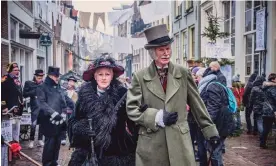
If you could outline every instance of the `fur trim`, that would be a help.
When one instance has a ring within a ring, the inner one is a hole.
[[[199,92],[200,94],[203,90],[208,84],[210,82],[217,79],[217,76],[213,74],[209,75],[208,75],[202,78],[202,79],[199,83],[198,88],[199,86]]]
[[[92,86],[92,83],[89,82],[82,87],[79,93],[79,110],[80,115],[84,118],[91,117],[93,120],[93,127],[95,131],[96,135],[94,139],[95,147],[105,150],[108,148],[111,143],[111,134],[112,130],[116,127],[117,121],[117,114],[118,110],[114,110],[116,103],[120,100],[121,96],[119,96],[122,92],[126,93],[126,89],[116,84],[111,85],[109,89],[100,97],[97,94],[96,87]]]

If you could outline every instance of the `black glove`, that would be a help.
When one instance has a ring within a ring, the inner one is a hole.
[[[212,137],[211,137],[209,141],[210,144],[213,150],[215,150],[219,145],[221,141],[220,142],[220,137],[216,136]]]
[[[146,104],[144,104],[140,106],[139,109],[140,112],[144,112],[148,107],[148,105]]]
[[[163,121],[165,125],[165,126],[169,126],[176,123],[178,119],[178,112],[168,112],[164,110],[163,113]]]
[[[51,116],[50,120],[52,124],[59,125],[63,124],[65,122],[64,118],[59,114],[60,113],[54,112]]]

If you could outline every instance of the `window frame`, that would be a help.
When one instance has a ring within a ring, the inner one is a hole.
[[[182,15],[182,5],[183,7],[182,3],[183,5],[182,1],[179,1],[177,0],[172,2],[174,2],[174,17],[175,19],[179,19]]]
[[[187,52],[188,38],[187,29],[186,29],[182,31],[181,32],[182,46],[182,50],[183,58],[187,58]]]
[[[226,43],[230,44],[231,50],[231,55],[234,56],[235,56],[235,36],[236,32],[235,31],[236,13],[236,7],[233,11],[233,2],[235,3],[234,6],[236,6],[236,5],[236,1],[230,0],[232,1],[226,1],[222,2],[223,4],[223,13],[224,17],[223,26],[224,32],[228,32],[230,34],[229,37],[223,39],[223,41],[226,45]],[[229,4],[229,14],[228,12],[229,18],[226,18],[225,12],[226,10],[226,4],[230,3]],[[225,22],[229,22],[228,31],[225,31]],[[233,31],[232,26],[233,27],[234,27],[234,34]],[[233,12],[235,13],[233,16]],[[234,26],[233,25],[234,23]]]
[[[195,41],[196,43],[195,38],[195,26],[193,25],[189,27],[189,34],[188,39],[189,37],[189,46],[190,44],[189,49],[189,59],[191,59],[195,58]]]

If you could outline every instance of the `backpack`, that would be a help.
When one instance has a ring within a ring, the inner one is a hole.
[[[222,137],[226,137],[233,134],[235,130],[235,125],[234,114],[237,110],[237,103],[233,93],[230,89],[231,88],[226,87],[222,84],[218,82],[213,82],[218,84],[224,88],[227,95],[228,101],[228,105],[227,107],[223,107],[222,106],[221,111],[219,111],[217,115],[216,120],[214,120],[214,124],[215,124],[220,136]],[[208,85],[206,89],[207,91],[208,87]]]
[[[236,113],[238,107],[237,106],[237,102],[235,97],[231,89],[218,82],[213,82],[217,84],[218,84],[223,87],[226,93],[227,93],[228,101],[228,110],[232,113]]]

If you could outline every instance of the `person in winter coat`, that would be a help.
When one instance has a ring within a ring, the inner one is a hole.
[[[214,61],[209,64],[209,68],[216,73],[218,79],[222,81],[222,82],[226,82],[226,78],[223,74],[220,69],[220,63],[219,65],[218,61]]]
[[[29,148],[33,148],[34,146],[34,141],[36,129],[37,124],[39,124],[38,122],[39,112],[40,112],[37,100],[37,97],[36,90],[39,85],[43,83],[44,72],[40,69],[36,69],[35,72],[34,77],[32,81],[26,81],[25,84],[23,91],[23,97],[26,98],[30,97],[31,118],[32,123],[31,128],[30,139]],[[40,146],[44,146],[44,143],[42,139],[43,137],[43,135],[41,131],[41,129],[39,126],[38,139],[38,145]]]
[[[45,137],[45,145],[43,150],[42,159],[43,166],[58,166],[57,160],[58,161],[60,147],[61,141],[61,135],[62,131],[66,130],[66,112],[70,104],[71,106],[71,110],[73,106],[71,102],[62,91],[58,83],[60,73],[59,72],[59,68],[54,67],[50,66],[48,69],[48,74],[43,84],[38,87],[36,91],[36,95],[38,100],[38,104],[40,111],[40,118],[39,116],[41,131]]]
[[[237,107],[238,105],[237,111],[235,115],[236,119],[236,131],[240,131],[241,123],[241,119],[240,112],[243,108],[242,99],[244,91],[244,87],[243,89],[241,82],[240,81],[240,76],[239,74],[235,76],[234,75],[232,82],[232,91],[234,95],[237,102]]]
[[[249,78],[249,79],[245,88],[244,94],[243,97],[243,104],[246,108],[245,112],[245,116],[247,125],[247,134],[251,134],[253,132],[254,135],[256,135],[258,130],[257,127],[257,122],[254,117],[254,131],[252,131],[252,126],[251,119],[250,117],[252,112],[252,108],[250,108],[249,101],[250,96],[252,88],[253,88],[253,83],[255,80],[257,76],[257,73],[253,73]]]
[[[75,104],[78,98],[78,95],[76,91],[76,87],[77,79],[73,76],[71,76],[67,79],[68,83],[67,88],[65,92],[64,92],[68,98],[70,98],[74,103]],[[66,131],[64,131],[63,130],[62,135],[61,145],[65,146],[66,144]],[[67,116],[66,115],[66,120],[68,120],[71,115],[73,110],[72,109],[68,109],[66,114]]]
[[[68,124],[72,129],[72,134],[73,134],[71,146],[75,148],[68,166],[80,166],[86,162],[86,159],[92,155],[97,157],[99,166],[135,166],[135,155],[137,136],[137,127],[134,122],[128,119],[126,112],[126,95],[127,89],[116,78],[124,73],[124,68],[116,64],[114,59],[108,57],[104,58],[97,58],[94,63],[90,65],[88,70],[84,72],[83,79],[88,82],[81,87],[78,100],[76,104],[75,115],[71,117]],[[91,154],[91,140],[93,138],[95,154]],[[89,121],[87,120],[91,118],[94,131],[90,130]]]
[[[217,130],[210,117],[198,93],[196,85],[189,70],[170,62],[171,54],[171,44],[174,40],[169,37],[166,24],[155,26],[144,31],[148,42],[145,46],[149,53],[153,61],[148,67],[133,74],[132,82],[131,86],[128,90],[127,99],[127,113],[129,118],[140,125],[138,141],[136,152],[136,166],[182,166],[184,165],[195,166],[196,164],[188,126],[186,105],[189,105],[192,113],[197,123],[200,127],[205,137],[215,150],[219,142],[219,138]],[[143,111],[140,110],[141,105],[146,105],[149,107]]]
[[[21,116],[23,112],[24,103],[23,98],[22,91],[22,87],[19,76],[20,72],[18,65],[16,62],[12,62],[7,65],[7,70],[8,74],[7,74],[2,77],[1,84],[1,107],[2,113],[7,113],[10,109],[14,108],[11,113],[13,113],[13,115]]]
[[[219,165],[223,165],[222,154],[225,139],[227,135],[224,134],[227,129],[225,126],[220,126],[218,125],[222,123],[223,119],[220,118],[224,108],[225,110],[228,106],[228,99],[227,94],[223,86],[220,85],[215,82],[218,82],[226,87],[226,79],[223,78],[218,71],[219,70],[212,70],[211,68],[207,68],[204,73],[202,78],[199,83],[199,92],[202,99],[213,121],[216,125],[220,135],[221,140],[219,145],[217,149],[213,150],[213,152],[211,156],[211,162],[213,166]],[[200,131],[199,136],[199,140],[198,145],[200,162],[200,166],[203,166],[208,165],[207,160],[207,151],[208,147],[205,146],[205,140]]]
[[[262,118],[263,110],[264,94],[262,88],[263,83],[265,80],[266,79],[262,76],[257,76],[254,82],[253,83],[253,87],[250,96],[249,103],[249,107],[252,108],[253,114],[254,112],[254,117],[257,122],[257,125],[258,131],[260,135],[260,145],[262,144],[263,140],[261,140],[262,137],[261,136],[263,132],[263,120]]]
[[[261,148],[267,148],[267,147],[266,143],[269,132],[271,131],[273,122],[276,124],[276,73],[271,73],[268,77],[268,81],[263,83],[264,98],[263,111],[263,132],[261,140],[264,142],[261,142]]]

